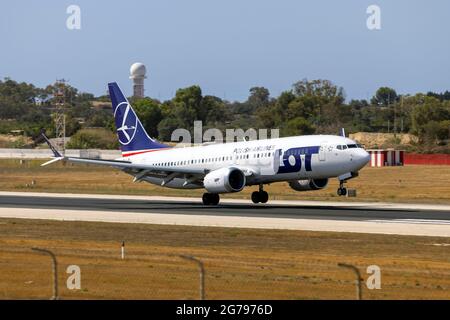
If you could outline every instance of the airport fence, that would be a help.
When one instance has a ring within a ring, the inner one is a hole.
[[[433,275],[422,265],[410,266],[406,277],[404,267],[383,267],[381,278],[376,279],[376,265],[367,274],[367,266],[359,265],[355,262],[347,263],[345,257],[337,257],[338,264],[318,259],[288,259],[275,255],[258,259],[230,260],[228,256],[221,259],[206,256],[200,257],[183,253],[148,252],[141,250],[115,252],[101,246],[74,249],[62,246],[56,246],[52,248],[29,248],[20,246],[14,247],[0,249],[0,299],[216,299],[361,299],[450,298],[450,289],[449,270],[441,270],[442,274]]]

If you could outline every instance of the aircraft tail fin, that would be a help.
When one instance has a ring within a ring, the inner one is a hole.
[[[110,95],[117,133],[123,157],[149,152],[164,148],[169,148],[169,146],[158,142],[149,136],[143,126],[137,115],[122,92],[117,83],[113,82],[108,84],[109,93]]]

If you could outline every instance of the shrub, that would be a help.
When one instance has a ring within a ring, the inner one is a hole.
[[[100,128],[94,129],[82,129],[73,135],[67,145],[68,148],[73,149],[117,149],[119,146],[118,140],[116,135],[110,131],[106,129]]]

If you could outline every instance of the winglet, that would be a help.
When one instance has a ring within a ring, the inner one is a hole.
[[[53,153],[55,158],[63,158],[63,157],[58,151],[52,144],[48,138],[43,132],[42,134],[41,134],[44,139]]]

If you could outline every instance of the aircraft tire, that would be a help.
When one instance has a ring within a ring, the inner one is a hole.
[[[260,192],[259,198],[261,203],[267,203],[267,202],[269,198],[269,196],[267,192],[265,191],[261,191],[263,192]]]
[[[346,196],[347,194],[347,189],[345,188],[338,188],[337,191],[338,196]]]
[[[220,198],[219,194],[205,193],[204,193],[202,197],[202,201],[204,205],[216,205],[220,202]]]
[[[220,201],[220,197],[219,194],[210,194],[211,199],[210,197],[211,202],[210,204],[214,205],[218,205]]]
[[[260,193],[257,191],[256,191],[252,193],[251,198],[252,202],[256,204],[260,202]]]

